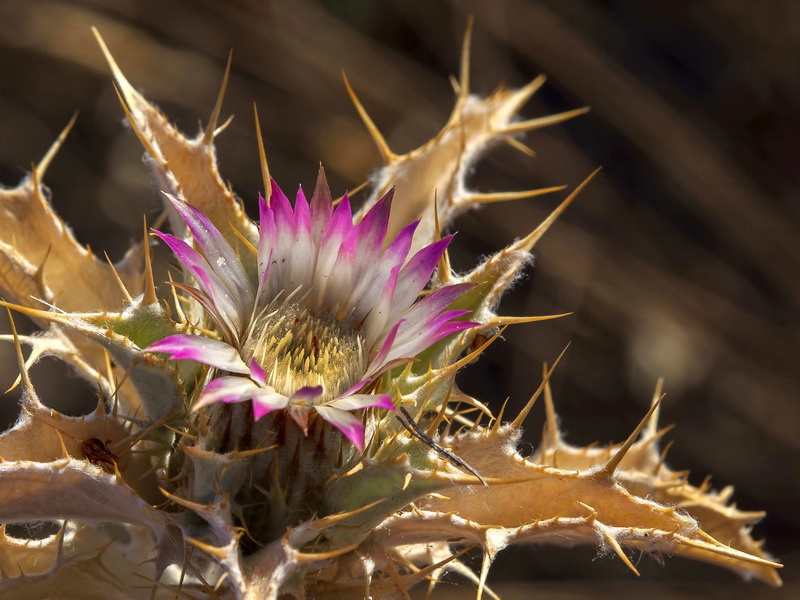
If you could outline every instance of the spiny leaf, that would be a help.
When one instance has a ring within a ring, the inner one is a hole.
[[[135,132],[151,159],[150,163],[163,190],[170,192],[200,209],[209,218],[235,247],[236,239],[233,227],[253,243],[258,239],[255,227],[244,212],[240,202],[225,184],[219,174],[213,140],[220,130],[216,126],[231,64],[229,60],[218,99],[207,129],[194,139],[187,138],[170,123],[165,116],[144,98],[126,79],[97,30],[93,30],[108,63],[117,86],[124,109]],[[184,231],[183,223],[177,218],[172,218],[171,223],[174,231]]]

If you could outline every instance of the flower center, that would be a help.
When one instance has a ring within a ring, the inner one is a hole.
[[[243,353],[247,360],[254,359],[267,373],[266,382],[280,393],[289,396],[304,386],[323,386],[323,394],[316,402],[324,402],[334,399],[358,381],[367,370],[367,356],[362,337],[349,327],[347,322],[337,320],[331,315],[315,315],[302,305],[290,305],[256,319],[252,335],[243,348]]]

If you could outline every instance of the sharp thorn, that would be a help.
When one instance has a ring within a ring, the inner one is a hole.
[[[640,574],[625,554],[617,540],[605,527],[601,527],[601,532],[605,540],[614,551],[629,569],[639,576]]]
[[[123,282],[117,270],[106,252],[103,253],[108,263],[114,277],[122,293],[129,305],[133,303],[133,299]]]
[[[594,177],[600,172],[601,168],[599,168],[594,171],[573,191],[569,195],[557,208],[553,210],[543,222],[532,232],[527,236],[509,247],[509,250],[517,250],[530,251],[551,226],[561,215],[572,202],[585,188]]]
[[[257,140],[262,176],[264,187],[264,197],[268,205],[270,204],[272,192],[271,185],[271,179],[264,146],[259,119],[256,105],[254,102],[254,116]]]
[[[660,405],[665,395],[661,395],[651,406],[646,414],[632,433],[611,459],[595,473],[601,477],[612,478],[617,468],[627,453],[634,444],[638,437]]]
[[[229,123],[229,119],[218,132],[217,125],[221,111],[223,101],[229,79],[232,62],[233,50],[229,51],[228,59],[219,93],[207,126],[202,139],[202,143],[206,145],[211,145],[215,136]]]
[[[143,225],[144,237],[143,243],[144,257],[144,295],[141,303],[146,306],[156,303],[158,303],[158,299],[155,288],[151,257],[149,243],[149,237],[147,229],[146,217],[144,217]]]
[[[565,354],[570,345],[568,344],[561,353],[553,364],[553,366],[546,372],[542,382],[539,386],[526,405],[520,412],[511,424],[512,427],[516,429],[521,429],[522,424],[537,400],[543,391],[552,374]]]
[[[465,198],[472,204],[484,204],[508,201],[535,197],[550,193],[564,190],[568,186],[557,186],[545,188],[512,192],[480,193],[474,193],[470,194]]]
[[[520,141],[513,137],[507,137],[504,141],[509,145],[515,149],[532,158],[536,158],[536,152],[532,149]]]
[[[500,130],[499,133],[510,134],[525,132],[534,130],[561,123],[587,113],[590,110],[587,106],[582,108],[576,109],[533,119],[512,123]]]
[[[396,155],[392,152],[383,136],[368,114],[356,95],[344,71],[342,71],[342,75],[345,87],[348,94],[355,107],[377,147],[385,164],[390,164],[396,159]]]
[[[41,180],[44,176],[50,164],[55,156],[62,146],[72,128],[76,122],[79,113],[76,111],[66,126],[55,140],[39,163],[35,168],[38,180]]]

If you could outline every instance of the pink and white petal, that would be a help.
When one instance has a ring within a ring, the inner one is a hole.
[[[346,297],[342,300],[342,304],[352,308],[353,318],[357,320],[358,299],[362,296],[368,287],[378,286],[382,287],[389,273],[389,267],[383,265],[380,256],[387,229],[393,191],[390,191],[374,205],[354,229],[357,239],[353,268],[352,284],[346,292]]]
[[[412,305],[429,281],[432,273],[439,259],[443,254],[454,236],[450,235],[421,249],[408,261],[399,274],[392,307],[392,312],[388,320],[392,322],[409,307]]]
[[[246,378],[231,376],[227,376],[214,379],[205,386],[198,399],[193,406],[191,410],[197,410],[201,408],[218,402],[229,403],[236,403],[249,400],[258,389],[255,383]]]
[[[446,308],[467,291],[475,287],[475,284],[465,283],[444,287],[423,298],[410,307],[402,316],[409,324],[422,324],[432,319]]]
[[[208,263],[220,279],[240,301],[242,306],[248,306],[253,303],[254,293],[252,285],[238,257],[225,238],[213,223],[197,208],[167,193],[164,193],[186,223],[196,243],[203,253]]]
[[[442,338],[437,336],[440,329],[452,323],[470,323],[469,321],[452,321],[468,315],[472,312],[468,310],[449,310],[433,316],[423,321],[415,321],[405,320],[398,330],[397,336],[394,345],[396,347],[401,344],[405,344],[410,339],[419,337],[420,333],[430,339],[436,338],[436,341]],[[432,340],[431,344],[436,342]],[[471,324],[470,327],[475,325]]]
[[[186,285],[182,284],[175,286],[193,298],[203,307],[219,329],[223,336],[227,340],[232,340],[237,338],[236,330],[232,321],[221,314],[211,298],[202,290]]]
[[[256,294],[256,298],[251,317],[251,325],[253,324],[256,312],[275,298],[269,296],[269,284],[270,264],[272,260],[272,249],[270,249],[267,257],[264,263],[264,268],[259,277],[259,282]],[[262,268],[259,264],[259,270]],[[259,263],[261,260],[259,257]]]
[[[258,270],[260,282],[265,279],[277,244],[277,230],[273,211],[262,196],[259,196],[259,240],[257,252]]]
[[[338,247],[347,236],[353,228],[352,217],[352,212],[349,197],[345,194],[334,210],[325,230],[320,246],[320,251],[330,246],[335,255],[338,251]]]
[[[402,265],[397,265],[390,270],[390,276],[383,289],[381,296],[376,304],[364,319],[362,327],[368,348],[372,348],[377,341],[384,339],[384,332],[387,326],[387,322],[392,312],[392,304],[398,276]]]
[[[378,354],[374,357],[366,371],[366,374],[372,375],[382,370],[392,346],[394,345],[396,336],[399,328],[405,321],[401,320],[394,325],[384,339]]]
[[[265,386],[266,375],[266,371],[259,365],[255,359],[252,359],[249,366],[249,372],[251,379],[257,383],[261,386]]]
[[[319,302],[324,298],[331,274],[338,257],[341,246],[353,228],[351,211],[349,202],[346,195],[336,208],[322,238],[318,251],[316,267],[312,281],[316,291],[316,298]]]
[[[337,318],[345,318],[353,308],[346,303],[350,292],[353,288],[356,264],[357,233],[354,228],[340,246],[337,259],[329,275],[325,292],[325,306],[338,309]]]
[[[341,397],[343,397],[351,395],[358,391],[369,383],[370,383],[375,379],[372,377],[368,377],[363,379],[350,387],[346,391],[341,394]]]
[[[322,395],[324,388],[321,386],[305,386],[299,389],[292,394],[289,401],[293,404],[297,403],[311,405],[315,399]]]
[[[281,289],[288,289],[288,281],[292,260],[292,252],[295,233],[295,216],[290,203],[286,196],[273,180],[272,185],[273,192],[270,205],[273,211],[277,233],[276,234],[275,250],[271,266],[274,271],[271,277]],[[270,289],[271,295],[276,294],[282,290],[271,284]]]
[[[387,358],[387,362],[415,356],[440,340],[450,335],[480,325],[476,323],[467,321],[449,321],[455,316],[445,313],[424,327],[417,327],[406,332],[400,331],[398,337]],[[450,311],[461,315],[470,311]]]
[[[244,374],[249,374],[250,370],[242,360],[237,349],[224,342],[204,337],[185,334],[176,334],[165,338],[148,346],[145,350],[149,352],[159,352],[171,355],[171,359],[176,360],[180,359],[191,360],[212,366],[225,371]]]
[[[315,410],[323,419],[341,431],[344,435],[360,452],[363,451],[365,426],[362,420],[343,410],[336,408],[325,406],[316,406]]]
[[[374,258],[380,254],[388,227],[389,218],[394,190],[392,189],[383,196],[367,213],[356,226],[358,233],[357,255],[366,262],[375,262]]]
[[[353,318],[356,323],[361,322],[379,300],[390,277],[392,268],[404,262],[410,249],[414,233],[420,221],[415,221],[404,228],[374,264],[372,268],[363,274],[357,288],[351,296],[350,303],[355,306]]]
[[[289,399],[285,396],[274,391],[274,388],[258,388],[252,395],[254,419],[258,420],[268,413],[284,409],[288,406]]]
[[[241,304],[231,293],[229,289],[219,278],[204,258],[186,242],[174,236],[154,230],[156,234],[167,244],[181,263],[190,273],[204,292],[211,298],[217,313],[235,332],[240,333],[244,323],[244,315]]]
[[[295,230],[295,216],[290,201],[274,180],[272,180],[272,194],[270,200],[270,206],[274,212],[275,221],[279,236],[283,235],[290,239]]]
[[[305,290],[309,289],[316,264],[316,249],[313,243],[311,231],[311,219],[309,206],[301,187],[297,193],[294,210],[295,220],[295,226],[291,257],[291,264],[287,288],[292,290],[301,285]]]
[[[362,410],[368,408],[382,408],[392,411],[396,410],[391,396],[384,394],[354,394],[352,395],[340,398],[327,403],[321,406],[330,407],[347,411]]]

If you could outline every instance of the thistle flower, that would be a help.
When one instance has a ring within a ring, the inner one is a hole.
[[[476,325],[468,321],[453,321],[471,311],[444,309],[472,285],[462,284],[444,287],[415,302],[453,236],[448,236],[425,247],[406,261],[418,220],[407,226],[383,250],[393,192],[379,200],[358,224],[354,225],[347,195],[335,208],[322,169],[310,205],[300,187],[294,206],[273,181],[270,204],[260,196],[260,227],[256,256],[258,283],[254,287],[239,257],[221,233],[200,210],[172,196],[167,195],[189,229],[202,255],[179,237],[156,231],[199,285],[200,289],[179,285],[205,308],[224,340],[185,334],[172,335],[147,347],[149,351],[168,353],[173,359],[190,359],[232,374],[216,377],[206,385],[194,406],[195,410],[218,402],[233,403],[252,400],[255,420],[275,410],[287,409],[290,416],[307,433],[309,416],[312,411],[340,430],[360,451],[364,444],[364,423],[349,412],[374,407],[395,410],[390,395],[374,392],[376,378],[388,370],[407,361],[446,336]]]
[[[575,117],[582,109],[520,122],[514,116],[544,80],[540,77],[520,89],[501,88],[485,99],[469,95],[467,28],[456,105],[446,126],[428,143],[403,155],[391,151],[351,89],[347,88],[387,163],[372,176],[374,190],[354,217],[346,197],[335,209],[322,173],[310,204],[299,191],[294,207],[273,183],[257,230],[217,170],[214,146],[223,93],[203,134],[190,140],[129,83],[99,37],[132,128],[149,154],[148,166],[174,197],[167,196],[177,236],[159,233],[197,285],[175,284],[192,299],[187,310],[176,300],[177,321],[157,297],[147,243],[143,273],[126,260],[113,267],[99,262],[77,242],[49,204],[41,179],[67,131],[17,189],[0,189],[0,288],[1,305],[32,317],[46,331],[30,336],[0,336],[16,345],[23,409],[15,426],[0,435],[0,523],[53,521],[60,533],[43,540],[19,540],[0,529],[0,596],[46,599],[56,590],[81,597],[157,600],[179,596],[272,600],[295,598],[408,597],[407,589],[427,580],[430,592],[445,573],[459,574],[475,584],[480,600],[493,559],[509,544],[553,542],[595,544],[639,574],[625,551],[679,555],[714,563],[777,586],[779,566],[752,537],[750,525],[764,515],[729,504],[730,491],[693,486],[682,472],[667,468],[657,421],[662,385],[657,385],[649,411],[623,445],[577,448],[562,437],[549,384],[556,360],[524,409],[509,421],[492,415],[485,403],[460,391],[454,379],[463,366],[475,361],[499,327],[547,318],[498,315],[499,298],[517,280],[538,240],[589,181],[579,185],[541,225],[461,275],[451,272],[444,252],[451,238],[434,241],[436,231],[476,204],[537,195],[561,188],[484,194],[468,189],[465,178],[485,150],[519,133]],[[60,415],[42,403],[28,370],[44,354],[61,359],[105,392],[91,416]],[[540,394],[545,394],[546,427],[535,453],[523,456],[517,449],[525,419]],[[206,372],[153,359],[153,351],[211,366]],[[479,573],[473,573],[459,558],[476,544],[484,552]],[[366,407],[391,408],[387,391],[407,421],[379,410],[350,414]],[[390,222],[391,185],[403,186]],[[424,356],[423,369],[392,367]],[[476,324],[458,320],[467,308]],[[366,430],[375,435],[362,453]],[[59,310],[41,310],[42,299]]]

